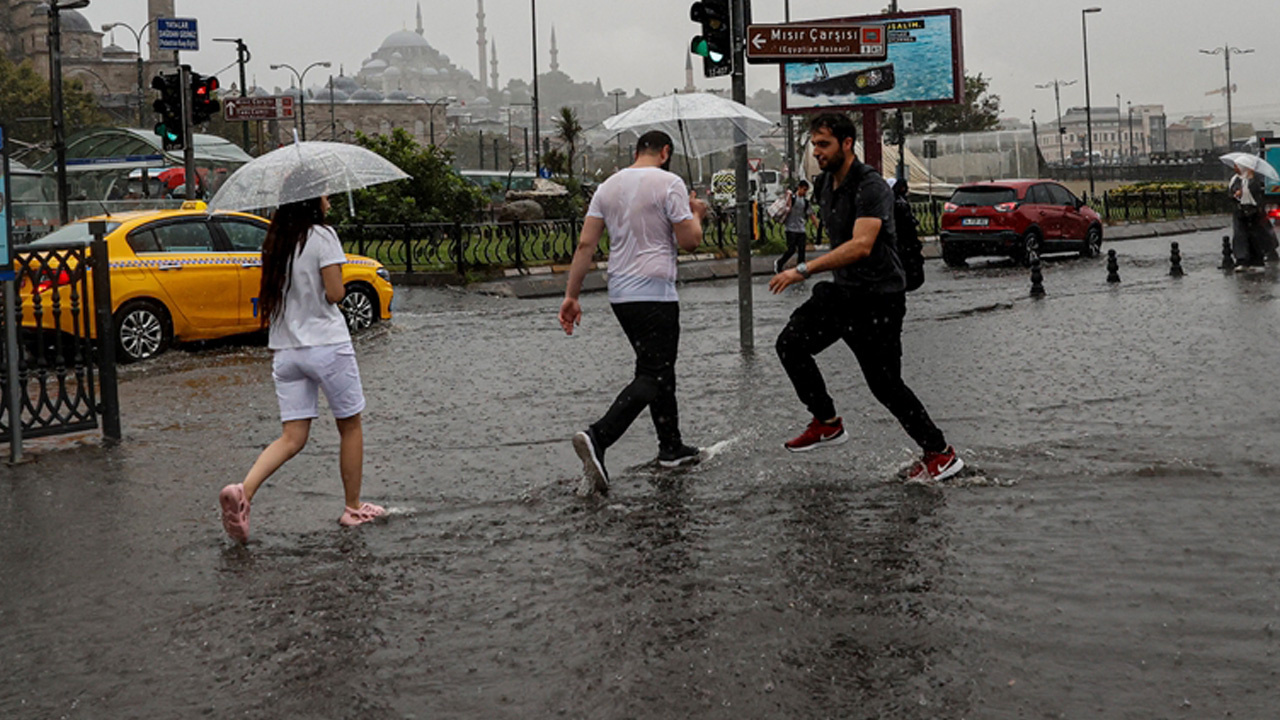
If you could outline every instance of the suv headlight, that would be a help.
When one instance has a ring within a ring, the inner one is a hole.
[[[384,280],[388,282],[391,280],[389,271],[384,267],[380,266],[375,271],[377,276]]]

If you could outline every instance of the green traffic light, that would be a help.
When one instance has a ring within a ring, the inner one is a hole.
[[[714,63],[721,63],[725,58],[724,53],[712,47],[708,40],[704,37],[695,37],[691,45],[691,52],[696,55],[707,58]]]

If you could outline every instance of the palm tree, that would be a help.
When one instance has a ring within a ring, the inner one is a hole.
[[[567,155],[568,175],[569,179],[573,180],[573,169],[577,143],[582,137],[583,129],[574,110],[568,106],[560,108],[560,115],[553,120],[558,136],[567,146]]]

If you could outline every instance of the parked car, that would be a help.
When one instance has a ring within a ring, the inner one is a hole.
[[[1040,254],[1075,250],[1085,257],[1098,255],[1103,240],[1101,217],[1059,183],[1045,180],[1006,180],[977,183],[958,187],[944,207],[941,222],[940,240],[943,259],[950,266],[963,266],[968,257],[993,255],[1011,257],[1026,264],[1031,249]]]
[[[117,357],[126,363],[160,355],[174,341],[204,340],[259,331],[258,298],[261,274],[261,249],[270,222],[258,216],[236,212],[207,213],[202,202],[191,202],[192,209],[124,213],[87,218],[67,225],[31,244],[36,248],[68,243],[91,243],[89,223],[94,220],[106,222]],[[347,294],[341,305],[351,330],[360,330],[389,317],[393,290],[387,270],[372,258],[349,254],[342,273]],[[32,293],[41,295],[40,305],[47,314],[52,309],[51,293],[59,293],[63,328],[73,327],[70,312],[70,285],[78,280],[80,268],[50,264],[41,277],[27,277],[20,289],[23,301],[23,328],[35,328]],[[44,317],[40,323],[45,329],[54,326],[52,318]]]

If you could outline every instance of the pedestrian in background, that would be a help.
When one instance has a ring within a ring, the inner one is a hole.
[[[323,390],[335,418],[340,437],[339,464],[345,503],[338,523],[349,528],[373,520],[386,512],[381,506],[361,501],[363,447],[361,413],[366,406],[360,376],[347,324],[338,304],[345,296],[341,270],[346,258],[336,232],[323,222],[330,205],[327,196],[281,205],[274,215],[263,246],[259,307],[262,326],[269,326],[269,346],[273,351],[273,375],[283,431],[259,456],[242,483],[228,485],[219,493],[224,528],[232,539],[243,543],[248,540],[250,503],[266,479],[306,446],[312,420],[318,417],[318,391]],[[306,181],[292,176],[285,183]]]
[[[813,215],[812,205],[807,195],[810,186],[806,180],[800,180],[794,194],[788,189],[784,225],[787,246],[783,255],[774,264],[775,274],[780,273],[789,259],[794,255],[799,263],[805,262],[805,254],[807,242],[807,223]]]
[[[905,274],[895,246],[894,197],[887,183],[876,171],[855,158],[856,128],[847,115],[833,113],[816,116],[809,126],[814,155],[823,173],[816,184],[823,199],[821,212],[831,241],[831,252],[774,276],[768,285],[774,294],[817,273],[832,271],[834,280],[817,283],[809,300],[795,310],[776,343],[777,353],[800,398],[813,417],[805,431],[783,445],[791,452],[801,452],[846,442],[848,437],[813,356],[842,339],[853,351],[873,396],[893,414],[924,453],[908,472],[910,481],[942,480],[959,472],[965,465],[901,377],[901,333],[905,310]]]
[[[1260,204],[1264,191],[1262,177],[1252,169],[1236,164],[1236,174],[1230,182],[1229,189],[1236,204],[1233,220],[1233,252],[1236,258],[1236,271],[1242,271],[1263,266],[1267,257],[1276,251],[1278,241]]]
[[[607,228],[610,240],[608,295],[611,306],[636,355],[635,374],[603,417],[573,437],[573,446],[583,465],[584,486],[581,494],[607,493],[609,477],[604,462],[605,451],[620,438],[644,408],[649,408],[659,442],[658,464],[670,468],[699,462],[700,449],[684,444],[679,427],[675,369],[680,331],[677,286],[677,250],[694,251],[702,241],[702,221],[708,206],[686,191],[682,179],[668,171],[673,141],[664,131],[649,131],[637,141],[634,164],[605,180],[594,193],[584,220],[558,319],[566,334],[571,335],[583,318],[578,296],[602,235]]]

